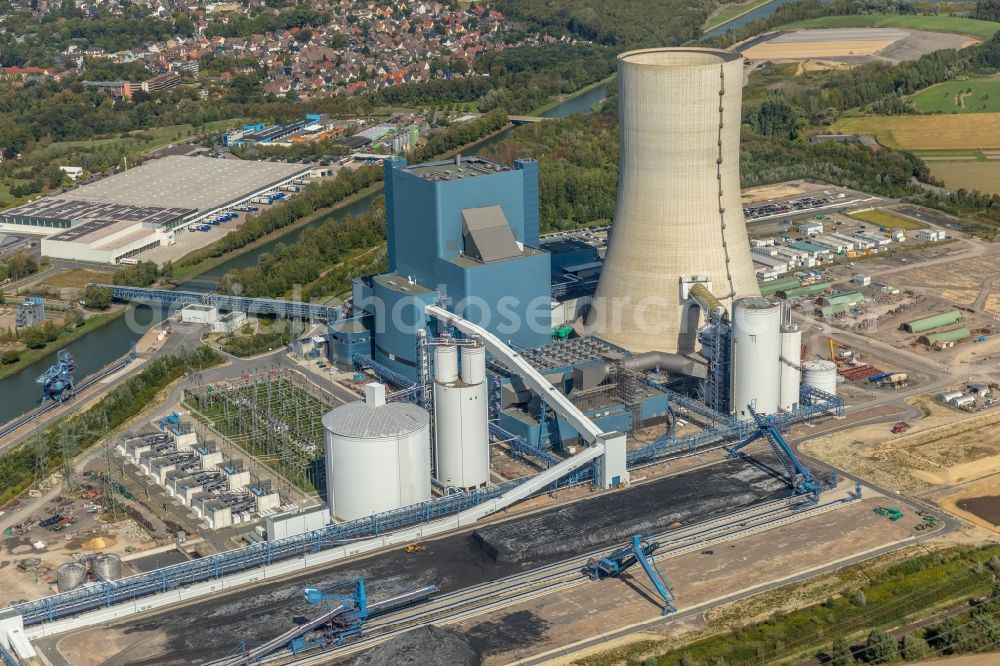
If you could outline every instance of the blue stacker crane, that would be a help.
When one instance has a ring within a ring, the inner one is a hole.
[[[758,439],[765,438],[770,445],[776,457],[783,467],[790,478],[790,484],[795,495],[811,496],[813,502],[818,501],[824,485],[797,458],[779,431],[774,417],[757,413],[752,406],[748,405],[748,411],[757,424],[757,430],[729,450],[729,458],[737,458],[741,456],[741,450]]]
[[[73,373],[77,367],[72,355],[66,349],[58,352],[56,364],[52,366],[43,374],[35,379],[37,383],[43,386],[43,399],[62,402],[72,397],[75,391]]]
[[[665,604],[661,613],[665,616],[677,611],[672,603],[676,598],[673,592],[663,577],[657,569],[652,559],[652,555],[660,544],[650,540],[643,540],[640,535],[634,535],[630,544],[598,560],[593,560],[587,564],[587,574],[594,580],[617,577],[635,564],[639,562]]]

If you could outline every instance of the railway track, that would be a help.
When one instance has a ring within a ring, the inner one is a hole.
[[[377,646],[408,631],[422,626],[449,624],[501,609],[511,605],[591,582],[583,573],[587,562],[608,552],[605,547],[530,571],[483,583],[439,596],[424,603],[373,619],[365,624],[364,638],[310,654],[292,656],[288,650],[280,651],[257,663],[273,666],[311,666],[328,663],[330,659],[341,658]],[[652,537],[662,545],[653,558],[657,562],[680,556],[725,541],[746,536],[829,511],[859,500],[849,497],[829,501],[807,509],[785,498],[764,503],[714,519],[658,533]],[[210,666],[223,662],[215,661]]]

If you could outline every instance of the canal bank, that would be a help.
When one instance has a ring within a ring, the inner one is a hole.
[[[93,373],[124,353],[131,343],[168,315],[164,307],[135,304],[128,307],[122,316],[63,347],[73,355],[78,365],[76,376],[81,378]],[[287,231],[277,236],[271,235],[237,255],[231,255],[203,273],[178,284],[178,289],[203,293],[215,291],[226,271],[256,266],[261,256],[274,250],[278,244],[295,244],[306,230],[314,228],[331,219],[340,221],[364,213],[382,192],[381,186],[374,186],[369,193],[356,195],[355,199],[299,225],[290,225]],[[0,424],[27,412],[38,404],[42,392],[34,380],[57,361],[55,350],[0,383],[0,392],[5,397],[0,403]],[[610,82],[606,80],[594,86],[584,88],[557,105],[540,113],[540,117],[559,118],[578,113],[591,113],[591,106],[607,97]],[[460,150],[464,154],[476,154],[499,143],[509,136],[513,128],[509,126]]]

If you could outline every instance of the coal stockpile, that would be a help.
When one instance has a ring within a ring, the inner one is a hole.
[[[626,543],[635,534],[648,535],[668,528],[690,525],[767,500],[788,495],[788,486],[768,470],[745,460],[732,460],[633,488],[628,491],[609,494],[594,500],[575,503],[517,521],[484,527],[474,533],[485,553],[500,563],[533,564],[565,558],[610,544]]]
[[[465,636],[454,631],[431,626],[427,626],[409,631],[377,648],[371,650],[350,662],[350,666],[427,666],[433,664],[446,664],[450,666],[479,666],[482,662],[482,657]]]
[[[616,492],[597,494],[591,499],[479,529],[478,535],[466,532],[426,542],[427,551],[409,554],[400,546],[366,558],[315,570],[302,575],[202,601],[194,608],[177,608],[149,617],[128,620],[109,628],[128,649],[104,659],[105,666],[186,666],[226,655],[248,637],[264,641],[316,615],[322,608],[306,603],[302,590],[306,584],[332,593],[351,594],[356,580],[364,577],[370,600],[376,601],[435,582],[444,594],[592,550],[615,547],[626,542],[635,533],[647,533],[674,523],[691,524],[771,498],[788,496],[784,482],[746,460],[735,460],[661,479]],[[484,654],[508,641],[496,627],[485,626],[469,635],[475,648]],[[197,618],[197,631],[191,631],[193,613]],[[496,556],[483,549],[484,540]],[[527,644],[532,638],[519,631]]]

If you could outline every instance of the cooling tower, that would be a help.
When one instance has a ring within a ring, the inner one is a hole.
[[[681,276],[708,276],[712,291],[729,309],[736,298],[759,295],[750,253],[741,202],[739,156],[743,59],[739,54],[704,48],[665,48],[627,52],[617,57],[620,125],[620,160],[616,210],[607,255],[593,304],[586,311],[584,329],[632,351],[693,352],[698,322],[687,309],[695,306],[682,298]]]

